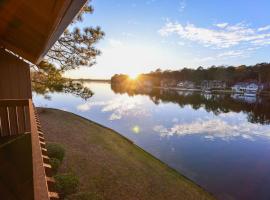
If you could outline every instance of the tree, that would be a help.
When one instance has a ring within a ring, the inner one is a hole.
[[[32,87],[34,91],[38,94],[44,95],[45,97],[49,99],[48,93],[51,92],[59,92],[70,93],[80,97],[86,100],[91,97],[92,97],[93,93],[89,88],[85,87],[79,82],[73,81],[69,79],[64,78],[62,75],[61,71],[58,69],[52,64],[45,61],[42,61],[39,66],[39,70],[37,71],[32,71],[31,73],[32,83]]]
[[[50,50],[47,54],[44,60],[34,67],[31,73],[32,77],[33,84],[33,88],[37,93],[45,95],[49,92],[56,91],[61,92],[72,93],[85,99],[90,98],[93,94],[89,89],[82,86],[82,84],[66,79],[62,76],[65,71],[78,68],[81,66],[91,66],[95,63],[95,59],[101,52],[95,48],[95,44],[104,36],[104,32],[98,27],[88,27],[80,28],[76,27],[76,24],[83,21],[83,15],[88,13],[89,14],[93,13],[93,8],[88,2],[82,9],[81,11]]]
[[[76,27],[76,23],[83,21],[83,14],[89,14],[93,13],[93,7],[89,3],[84,6],[82,10],[74,20],[71,24],[69,28],[66,29],[62,35],[50,50],[46,56],[47,61],[55,64],[59,67],[61,71],[66,71],[71,69],[75,69],[81,66],[91,66],[95,64],[95,60],[96,56],[100,55],[100,51],[96,49],[94,45],[104,36],[104,32],[102,31],[100,27],[90,27],[80,28]],[[73,30],[70,28],[73,27]]]

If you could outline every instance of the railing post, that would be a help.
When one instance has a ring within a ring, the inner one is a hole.
[[[40,145],[38,131],[35,115],[34,107],[31,99],[29,99],[29,108],[30,122],[32,149],[32,154],[33,170],[33,174],[34,194],[34,199],[37,200],[49,200],[49,194],[48,187],[46,179],[46,175],[42,156],[42,150]]]

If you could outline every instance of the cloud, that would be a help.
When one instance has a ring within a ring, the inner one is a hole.
[[[82,112],[85,112],[91,110],[92,107],[97,106],[101,106],[107,104],[104,102],[86,102],[86,103],[78,105],[77,107],[77,111],[78,110]]]
[[[229,51],[223,52],[217,55],[218,58],[229,57],[239,57],[237,58],[245,56],[245,53],[247,53],[243,50],[233,50]]]
[[[266,31],[270,30],[270,25],[269,25],[262,27],[258,28],[258,30],[259,32]]]
[[[257,47],[255,48],[256,47],[252,48],[253,47],[242,50],[231,50],[218,53],[215,55],[207,57],[195,58],[194,60],[197,62],[206,62],[220,60],[225,60],[231,58],[238,58],[236,59],[248,57],[250,54],[252,52],[258,49]]]
[[[180,12],[180,13],[184,11],[186,7],[186,0],[180,0],[179,5],[178,11]]]
[[[228,23],[218,23],[220,24],[215,24],[216,26],[220,28],[224,28],[228,26]]]
[[[255,29],[249,27],[249,25],[243,23],[239,23],[234,25],[231,25],[227,23],[223,23],[217,24],[212,28],[197,27],[196,25],[188,23],[186,26],[178,22],[168,22],[158,31],[161,36],[165,37],[174,34],[178,35],[182,39],[184,39],[201,44],[206,47],[223,48],[229,48],[234,46],[238,46],[243,44],[248,45],[256,46],[269,45],[270,43],[270,32],[261,33],[262,30],[267,30],[268,27],[262,27],[259,31]]]
[[[212,140],[218,138],[225,140],[230,140],[236,137],[241,137],[250,140],[254,140],[254,136],[266,136],[270,137],[269,127],[265,127],[258,124],[253,124],[248,122],[246,123],[235,124],[227,122],[221,119],[212,119],[204,120],[200,119],[191,123],[175,124],[170,128],[167,128],[162,125],[158,125],[153,128],[153,130],[159,133],[163,137],[176,135],[180,136],[191,135],[203,135],[206,139],[210,139]]]

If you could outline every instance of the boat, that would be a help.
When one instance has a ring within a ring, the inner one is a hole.
[[[255,97],[257,96],[257,93],[253,91],[246,91],[244,94],[244,96]]]

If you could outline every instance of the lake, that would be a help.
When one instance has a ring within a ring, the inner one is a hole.
[[[94,93],[93,97],[86,101],[74,95],[66,93],[49,93],[50,99],[34,94],[35,105],[39,106],[62,109],[79,115],[116,130],[153,155],[215,195],[218,199],[225,200],[270,200],[270,100],[266,98],[247,97],[236,95],[227,95],[219,94],[213,95],[180,91],[158,90],[153,90],[145,88],[141,91],[129,91],[125,88],[112,87],[109,83],[86,82],[85,86],[89,87]]]

